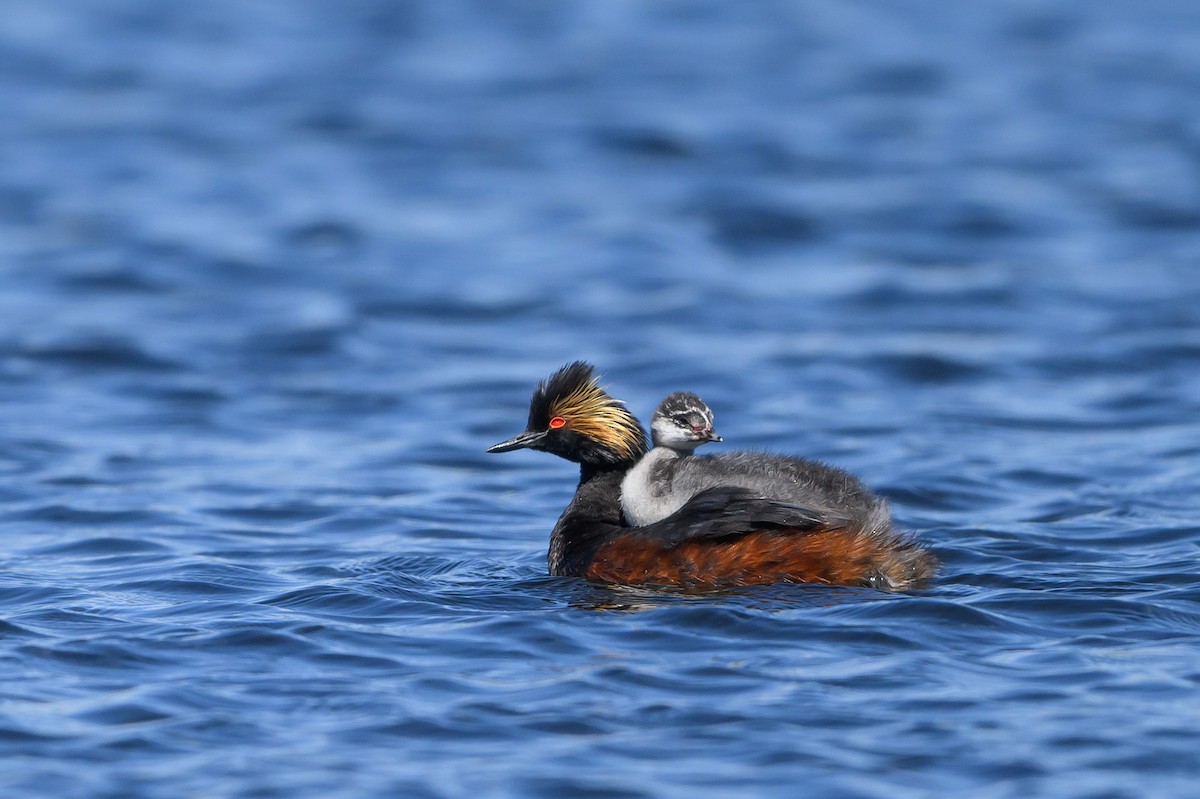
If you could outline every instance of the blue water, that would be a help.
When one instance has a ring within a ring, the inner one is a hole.
[[[1200,774],[1200,9],[1194,2],[800,3],[652,2],[55,2],[7,0],[0,35],[0,789],[2,797],[793,797],[1192,797]],[[934,588],[914,595],[782,585],[699,597],[616,589],[545,576],[546,536],[575,486],[572,465],[541,453],[486,456],[483,448],[521,430],[532,384],[574,358],[591,359],[643,419],[668,390],[693,389],[712,404],[727,444],[819,457],[861,474],[946,564]]]

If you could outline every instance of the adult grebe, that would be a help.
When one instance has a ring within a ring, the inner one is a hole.
[[[539,383],[532,396],[526,431],[488,449],[491,453],[524,448],[543,450],[580,464],[580,481],[574,496],[552,531],[548,557],[549,573],[611,583],[705,589],[780,582],[797,582],[868,586],[897,590],[918,587],[932,577],[937,560],[912,540],[893,531],[889,524],[869,528],[855,523],[852,515],[841,509],[810,507],[757,495],[756,491],[731,485],[703,490],[668,516],[648,525],[625,527],[620,504],[621,483],[627,471],[646,453],[645,435],[637,419],[598,385],[592,365],[575,361]]]

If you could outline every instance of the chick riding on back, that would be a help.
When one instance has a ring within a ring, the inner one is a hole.
[[[689,392],[677,392],[664,399],[651,419],[653,449],[626,473],[622,486],[622,507],[630,524],[643,525],[661,520],[703,490],[719,487],[741,487],[761,497],[794,503],[863,530],[890,530],[891,520],[888,504],[846,471],[813,460],[756,452],[741,452],[692,457],[695,448],[706,441],[721,441],[713,429],[713,412],[701,398]]]
[[[759,492],[727,483],[699,491],[674,512],[653,523],[627,527],[620,502],[622,479],[647,450],[644,434],[637,419],[598,385],[591,365],[575,361],[539,383],[531,399],[526,431],[487,450],[492,453],[527,448],[547,451],[580,464],[580,481],[574,496],[553,529],[548,554],[549,571],[552,575],[581,577],[598,582],[701,589],[780,582],[802,582],[867,586],[896,590],[920,587],[935,574],[937,559],[911,539],[892,530],[885,513],[882,524],[870,514],[848,513],[844,507],[807,506],[798,502],[763,497]],[[815,482],[826,489],[820,496],[851,499],[865,505],[882,502],[846,473],[825,466]],[[776,477],[796,472],[795,459],[776,459],[748,470]]]
[[[688,491],[673,478],[683,463],[703,443],[723,441],[713,428],[713,413],[700,397],[689,392],[676,392],[665,398],[655,411],[651,421],[651,437],[654,447],[625,474],[621,489],[622,508],[629,525],[640,526],[658,521],[677,510],[698,491]]]

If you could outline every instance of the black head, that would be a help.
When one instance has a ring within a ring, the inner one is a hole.
[[[646,452],[645,436],[640,424],[621,402],[614,399],[598,385],[594,367],[581,360],[565,366],[537,385],[531,400],[526,431],[513,438],[489,448],[488,452],[498,453],[524,448],[543,450],[575,462],[602,465],[613,465],[635,461]]]

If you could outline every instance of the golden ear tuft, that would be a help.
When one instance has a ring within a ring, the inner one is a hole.
[[[593,378],[576,386],[571,392],[555,400],[550,407],[551,416],[564,418],[570,429],[607,447],[626,460],[634,460],[641,455],[644,448],[644,434],[638,422],[619,400],[612,398]]]

